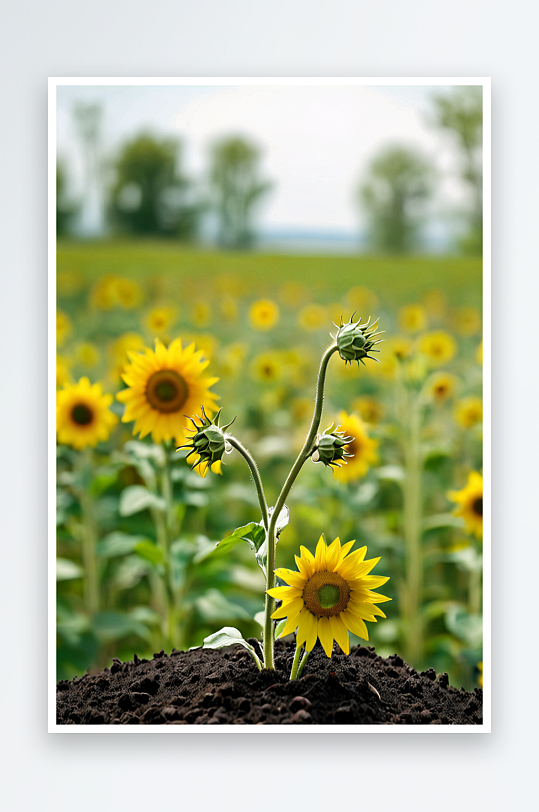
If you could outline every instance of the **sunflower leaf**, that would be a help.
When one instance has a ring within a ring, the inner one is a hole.
[[[237,543],[241,540],[246,541],[254,552],[256,553],[264,543],[266,539],[265,530],[261,523],[251,522],[234,530],[233,533],[221,540],[218,544],[216,549],[222,550]]]
[[[246,641],[242,636],[240,631],[233,627],[223,627],[222,629],[204,639],[202,648],[211,649],[215,649],[227,647],[238,644],[244,647],[251,654],[260,671],[261,664],[253,646]]]
[[[123,490],[120,497],[119,512],[122,517],[129,516],[149,508],[164,511],[166,506],[164,499],[151,492],[146,488],[140,485],[132,485]]]

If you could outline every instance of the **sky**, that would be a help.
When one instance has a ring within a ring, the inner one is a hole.
[[[384,85],[380,86],[334,85],[241,85],[217,86],[209,83],[203,86],[185,85],[170,86],[60,85],[57,89],[57,150],[73,180],[73,194],[82,193],[82,152],[73,118],[73,107],[78,103],[98,103],[102,106],[101,147],[103,154],[113,155],[124,141],[143,131],[179,138],[183,144],[183,170],[195,179],[203,180],[207,169],[210,144],[222,136],[240,134],[257,144],[262,152],[261,175],[274,184],[260,208],[258,222],[262,231],[314,231],[353,234],[365,227],[365,217],[357,202],[357,191],[370,162],[381,149],[397,143],[423,152],[437,166],[439,177],[437,192],[432,204],[431,232],[443,234],[442,215],[463,201],[455,153],[450,134],[442,133],[430,124],[434,94],[452,92],[448,85]]]

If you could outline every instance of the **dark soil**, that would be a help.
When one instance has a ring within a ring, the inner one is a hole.
[[[150,661],[134,657],[133,661],[123,663],[116,659],[101,673],[59,683],[57,687],[57,723],[61,725],[149,725],[175,724],[180,725],[447,725],[482,724],[482,690],[476,687],[472,693],[449,687],[447,673],[437,675],[432,668],[418,674],[397,655],[382,660],[371,647],[356,646],[347,657],[335,646],[332,658],[328,660],[318,643],[310,656],[300,679],[290,683],[289,677],[294,651],[293,644],[278,640],[276,644],[276,669],[259,672],[248,652],[238,646],[223,651],[197,649],[186,652],[173,651],[169,657],[162,650]]]

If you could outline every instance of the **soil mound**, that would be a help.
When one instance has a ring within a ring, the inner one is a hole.
[[[156,653],[151,661],[134,657],[133,661],[123,663],[115,658],[111,667],[97,674],[60,682],[57,687],[57,723],[61,725],[148,725],[299,725],[394,725],[482,725],[482,690],[476,687],[472,693],[450,687],[446,673],[437,675],[432,668],[418,674],[397,655],[382,659],[371,647],[357,646],[347,657],[336,647],[329,660],[318,643],[310,656],[300,679],[288,682],[294,651],[293,643],[276,641],[276,670],[259,672],[248,652],[238,646],[222,651],[198,649],[186,652]]]

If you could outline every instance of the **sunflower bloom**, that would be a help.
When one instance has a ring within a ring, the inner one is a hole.
[[[471,471],[468,477],[468,481],[465,487],[459,491],[451,491],[447,494],[449,499],[457,503],[458,507],[454,509],[454,514],[463,518],[469,532],[474,534],[480,540],[483,534],[483,478],[477,471]]]
[[[419,351],[428,358],[431,364],[437,366],[445,364],[453,358],[457,349],[456,344],[452,336],[444,331],[435,331],[426,334],[421,337],[419,341]]]
[[[57,311],[56,323],[57,341],[57,346],[60,347],[64,344],[67,338],[71,335],[73,328],[71,320],[68,315],[61,311]]]
[[[294,557],[299,571],[277,569],[275,574],[289,585],[268,589],[268,594],[282,601],[281,605],[271,616],[275,619],[288,618],[281,637],[297,629],[297,646],[305,644],[306,651],[312,651],[318,638],[328,658],[332,656],[333,644],[335,640],[345,654],[349,654],[349,631],[365,640],[370,639],[365,621],[377,622],[377,617],[387,617],[376,604],[392,599],[372,591],[387,582],[390,578],[368,575],[380,559],[364,560],[367,548],[363,547],[349,554],[354,540],[342,545],[337,537],[329,547],[321,535],[314,557],[304,546],[299,547],[302,555]]]
[[[439,372],[432,376],[426,387],[427,394],[434,402],[440,404],[446,401],[454,395],[456,386],[456,378],[451,374],[443,372]]]
[[[483,418],[483,408],[481,398],[474,396],[470,396],[458,402],[455,409],[455,418],[458,424],[465,428],[470,428],[477,424],[482,422]]]
[[[135,422],[133,433],[139,433],[141,438],[151,433],[152,438],[155,443],[173,439],[179,444],[184,441],[187,424],[185,415],[197,414],[202,406],[211,416],[216,410],[216,396],[209,388],[219,379],[215,377],[205,377],[201,374],[210,362],[202,360],[203,351],[195,351],[195,345],[191,344],[183,350],[181,340],[177,338],[166,348],[158,338],[155,343],[155,352],[147,347],[143,353],[128,352],[129,363],[121,375],[128,388],[119,392],[115,397],[127,406],[121,422]]]
[[[276,303],[268,299],[262,299],[254,302],[251,306],[249,312],[250,323],[255,329],[264,331],[272,329],[279,320],[279,309]]]
[[[144,324],[150,334],[155,337],[163,337],[168,329],[174,324],[177,319],[177,309],[171,306],[155,307],[148,313],[144,320]]]
[[[401,328],[407,332],[415,333],[424,330],[427,325],[427,315],[424,307],[419,304],[412,304],[404,307],[399,311],[399,323]]]
[[[57,432],[59,442],[71,446],[76,449],[81,450],[89,446],[95,447],[99,441],[106,441],[119,418],[108,409],[114,398],[109,394],[103,394],[101,385],[97,383],[92,385],[87,377],[82,377],[78,383],[72,385],[68,384],[57,393]]]
[[[345,451],[352,456],[346,457],[346,464],[341,463],[342,467],[335,468],[333,474],[336,479],[343,482],[350,482],[358,479],[366,474],[370,466],[378,462],[376,451],[379,442],[368,437],[367,427],[360,417],[354,414],[350,415],[341,410],[336,421],[344,434],[351,436],[353,440],[345,446]]]

